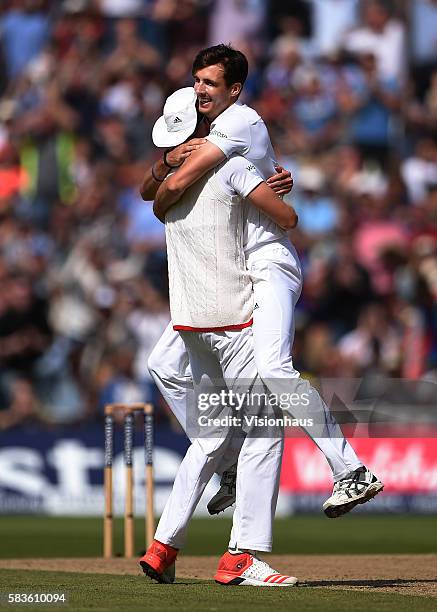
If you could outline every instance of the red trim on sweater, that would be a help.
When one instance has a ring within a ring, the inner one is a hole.
[[[236,330],[240,330],[249,327],[254,323],[252,317],[248,322],[240,324],[224,326],[223,327],[203,328],[199,328],[187,326],[179,325],[173,325],[173,329],[177,331],[182,331],[205,332],[216,332]]]

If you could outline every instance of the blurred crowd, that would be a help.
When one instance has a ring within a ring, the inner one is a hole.
[[[296,314],[295,366],[304,374],[331,377],[377,375],[410,379],[437,378],[437,0],[338,0],[2,0],[0,7],[0,356],[0,430],[37,419],[52,425],[98,419],[106,402],[152,400],[159,406],[158,418],[163,422],[171,418],[146,369],[147,357],[169,320],[164,229],[138,191],[146,166],[160,154],[152,145],[150,131],[169,92],[192,83],[191,62],[198,49],[224,41],[245,52],[251,70],[241,100],[257,109],[267,123],[279,162],[293,172],[296,184],[289,197],[299,214],[299,227],[290,234],[303,262],[305,283]]]

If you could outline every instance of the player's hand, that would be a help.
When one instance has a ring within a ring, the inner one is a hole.
[[[269,186],[279,195],[283,195],[287,194],[292,190],[293,184],[293,179],[290,171],[285,170],[283,167],[279,165],[275,167],[277,173],[272,176],[266,181]]]
[[[186,158],[190,156],[192,152],[198,149],[207,142],[205,138],[194,138],[172,149],[167,151],[166,156],[167,163],[171,166],[176,167],[180,166]]]

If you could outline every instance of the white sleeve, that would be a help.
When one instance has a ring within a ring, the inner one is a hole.
[[[224,163],[219,172],[220,179],[225,185],[227,189],[243,198],[247,197],[253,189],[263,182],[263,179],[254,165],[241,156],[236,155]]]
[[[235,114],[230,116],[226,112],[223,118],[218,117],[206,139],[220,148],[227,158],[234,154],[244,155],[249,151],[251,144],[251,137],[249,125],[245,119]]]

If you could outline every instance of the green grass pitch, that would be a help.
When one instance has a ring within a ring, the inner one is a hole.
[[[373,591],[350,591],[303,586],[289,589],[261,589],[253,587],[230,588],[222,587],[211,581],[181,579],[174,585],[159,585],[140,576],[15,570],[1,569],[0,574],[0,592],[68,592],[69,602],[65,606],[44,605],[12,605],[0,602],[0,608],[7,610],[118,610],[130,612],[152,610],[231,612],[262,611],[267,610],[348,612],[373,611],[401,612],[414,608],[421,611],[437,610],[437,599],[425,596]],[[350,516],[337,520],[329,520],[322,516],[302,516],[276,520],[274,552],[278,554],[394,554],[437,553],[437,522],[434,517],[412,516]],[[28,517],[1,517],[0,522],[0,558],[61,557],[95,557],[101,555],[102,539],[102,520],[93,519]],[[230,527],[230,519],[199,519],[192,522],[185,554],[220,556],[225,549]],[[137,552],[142,551],[143,521],[137,520]],[[116,550],[122,551],[122,521],[118,520],[116,532]]]
[[[277,554],[398,554],[437,553],[437,521],[434,516],[364,515],[350,515],[335,520],[320,516],[299,516],[275,521],[273,552]],[[0,518],[0,558],[55,557],[101,557],[103,520],[96,518],[36,517],[14,517]],[[184,553],[188,555],[221,555],[226,548],[231,526],[231,519],[207,518],[194,520],[189,530],[188,541]],[[144,548],[144,521],[136,519],[136,549],[138,553]],[[115,551],[121,554],[123,549],[122,542],[123,520],[117,518],[115,528]]]
[[[24,605],[18,606],[8,605],[4,609],[33,611],[70,609],[77,610],[145,612],[149,610],[183,612],[188,611],[234,612],[276,610],[280,611],[331,612],[370,612],[403,612],[414,608],[423,612],[436,610],[435,599],[395,594],[324,590],[307,587],[293,587],[285,589],[261,589],[256,587],[226,588],[209,581],[200,581],[183,579],[174,585],[160,585],[139,577],[130,576],[98,575],[34,571],[29,575],[10,570],[0,570],[0,588],[3,593],[15,591],[68,592],[68,603],[62,606]]]

